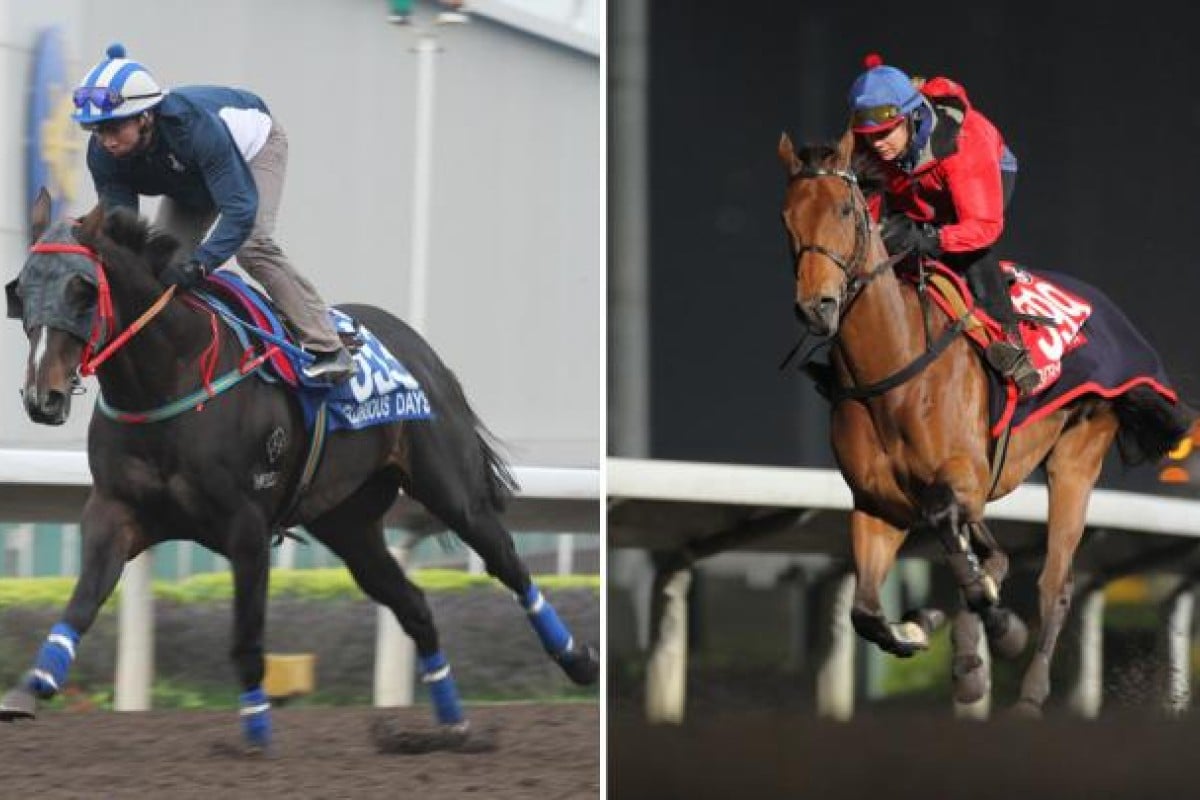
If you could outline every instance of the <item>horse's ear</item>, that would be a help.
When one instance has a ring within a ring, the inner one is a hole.
[[[792,141],[786,132],[781,134],[778,145],[777,152],[780,159],[787,170],[789,178],[795,175],[803,168],[803,165],[796,155]]]
[[[75,232],[77,240],[82,244],[94,247],[99,237],[105,218],[105,212],[102,203],[99,203],[84,217],[80,221],[79,225]]]
[[[52,201],[50,195],[45,187],[41,187],[35,199],[31,210],[29,234],[30,245],[36,243],[42,236],[50,224],[51,218]]]
[[[849,170],[855,146],[855,134],[849,126],[837,144],[837,168],[841,170]]]

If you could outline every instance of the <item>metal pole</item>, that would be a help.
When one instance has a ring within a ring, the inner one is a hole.
[[[648,661],[646,681],[646,716],[650,722],[682,723],[685,710],[688,643],[688,593],[692,579],[692,571],[686,568],[659,573],[657,577],[658,633]]]
[[[613,455],[642,458],[649,454],[650,425],[649,260],[648,80],[649,0],[623,0],[613,8],[613,58],[609,64],[611,152],[609,163],[609,207],[611,254],[609,261],[608,312],[609,391],[608,396],[609,439]]]
[[[412,641],[402,629],[391,610],[381,605],[377,609],[377,631],[375,653],[374,688],[374,707],[406,707],[414,705],[415,647]],[[411,552],[412,540],[407,533],[399,546],[389,549],[403,570],[406,566]]]
[[[1079,672],[1077,680],[1068,698],[1069,707],[1079,716],[1089,719],[1098,717],[1102,705],[1103,631],[1104,593],[1102,587],[1089,591],[1080,598],[1079,609]]]
[[[15,555],[14,576],[23,578],[32,577],[33,571],[33,551],[34,525],[30,523],[24,523],[11,528],[8,534],[8,548]]]
[[[436,36],[428,30],[422,30],[413,51],[417,53],[417,65],[414,144],[415,158],[414,168],[408,324],[419,332],[426,333],[427,292],[430,233],[435,89],[435,56],[439,49]]]
[[[853,716],[854,707],[855,677],[854,663],[855,643],[850,617],[856,581],[852,572],[834,578],[827,590],[826,602],[822,604],[826,612],[825,620],[827,636],[816,678],[816,708],[818,716],[846,722]]]
[[[1171,596],[1167,604],[1166,649],[1167,653],[1166,682],[1164,689],[1164,708],[1169,715],[1178,716],[1186,712],[1190,706],[1191,694],[1191,645],[1195,598],[1190,584],[1186,584]]]
[[[574,546],[573,539],[571,534],[558,534],[557,539],[557,556],[556,571],[558,575],[569,575],[573,573],[574,569]]]
[[[118,622],[119,626],[117,649],[114,707],[116,711],[144,711],[150,708],[151,689],[154,667],[153,608],[152,583],[152,555],[147,549],[126,565],[122,579]]]
[[[59,574],[63,576],[73,576],[78,574],[80,557],[80,533],[78,524],[71,523],[62,525],[62,537]]]

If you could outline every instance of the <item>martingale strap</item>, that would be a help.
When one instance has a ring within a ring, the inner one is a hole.
[[[142,412],[129,412],[115,408],[108,403],[101,393],[97,398],[96,407],[108,418],[121,423],[135,424],[160,422],[193,410],[200,410],[207,401],[233,387],[252,374],[274,351],[269,349],[249,361],[231,370],[208,384],[185,396],[153,410]]]

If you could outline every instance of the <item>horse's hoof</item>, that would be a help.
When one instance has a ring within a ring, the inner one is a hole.
[[[927,635],[931,635],[944,625],[947,618],[944,611],[934,608],[923,608],[907,612],[901,619],[906,622],[914,622],[921,627]]]
[[[930,643],[930,636],[934,629],[944,621],[944,614],[933,609],[919,612],[910,612],[901,623],[887,623],[890,641],[884,649],[900,658],[908,658],[919,652],[928,650]]]
[[[586,686],[595,684],[599,677],[600,669],[599,654],[594,645],[589,643],[576,646],[556,658],[561,667],[568,677],[577,685]]]
[[[6,693],[0,703],[0,721],[7,722],[24,719],[32,719],[36,717],[37,701],[34,695],[25,689],[17,688]]]
[[[955,702],[962,704],[971,704],[977,702],[987,694],[989,688],[988,676],[983,661],[978,655],[970,655],[954,657],[952,669]]]
[[[1012,660],[1020,656],[1026,646],[1028,639],[1028,628],[1018,615],[1008,609],[997,609],[989,617],[985,617],[984,622],[990,645],[998,657],[1007,660]]]
[[[254,758],[269,759],[275,756],[274,748],[270,745],[255,744],[244,741],[234,742],[220,740],[212,743],[210,751],[212,755],[217,757],[241,759],[246,758]]]

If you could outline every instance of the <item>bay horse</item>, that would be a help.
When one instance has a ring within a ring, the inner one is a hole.
[[[981,621],[997,654],[1014,659],[1026,647],[1026,629],[1018,617],[999,606],[1001,584],[1009,563],[983,522],[986,503],[1012,492],[1039,464],[1045,467],[1049,496],[1046,555],[1038,582],[1040,622],[1034,652],[1022,680],[1016,712],[1038,716],[1048,695],[1051,659],[1070,606],[1073,587],[1072,559],[1083,534],[1089,498],[1111,445],[1117,440],[1125,463],[1161,458],[1188,429],[1192,413],[1147,388],[1137,387],[1112,399],[1086,394],[1013,433],[999,473],[992,479],[987,376],[980,358],[955,321],[939,310],[927,313],[912,282],[900,278],[871,218],[859,176],[867,166],[855,158],[853,132],[848,132],[833,146],[811,146],[798,153],[786,133],[776,148],[787,176],[783,218],[793,260],[795,309],[811,333],[831,339],[831,441],[838,466],[853,494],[850,535],[857,584],[851,614],[856,633],[888,652],[903,657],[928,647],[929,635],[942,617],[927,610],[894,623],[885,618],[879,591],[909,530],[933,530],[940,538],[966,604],[977,616],[959,613],[953,629],[955,698],[965,703],[980,698],[986,685],[981,659],[975,653]]]
[[[457,378],[418,333],[382,308],[352,304],[342,309],[370,330],[420,382],[433,410],[432,418],[329,433],[319,467],[298,493],[310,438],[293,391],[280,382],[251,379],[250,351],[189,293],[173,296],[157,279],[179,245],[126,209],[109,214],[99,205],[79,221],[50,222],[50,197],[42,190],[31,217],[31,251],[17,279],[7,286],[8,316],[22,320],[30,345],[23,390],[25,408],[32,421],[55,426],[67,420],[80,369],[96,373],[101,395],[88,430],[88,459],[94,485],[83,509],[81,571],[65,612],[42,646],[32,670],[0,702],[0,720],[34,717],[38,701],[61,691],[77,646],[117,583],[125,563],[154,544],[171,539],[190,539],[228,558],[233,575],[234,607],[232,658],[241,687],[242,734],[248,750],[270,748],[270,705],[261,687],[264,671],[263,638],[272,533],[299,524],[342,559],[365,595],[388,608],[415,643],[423,682],[429,688],[438,725],[419,749],[469,746],[467,721],[424,594],[408,578],[386,547],[383,518],[400,489],[423,505],[481,556],[489,573],[513,592],[546,650],[575,684],[593,684],[599,674],[597,647],[576,641],[531,578],[499,516],[515,485],[510,470],[469,404]],[[208,373],[233,378],[226,392],[204,396],[198,363],[209,363]],[[150,411],[200,396],[166,419],[156,419]],[[122,419],[101,412],[101,404],[127,412]],[[150,419],[137,425],[140,411]]]

